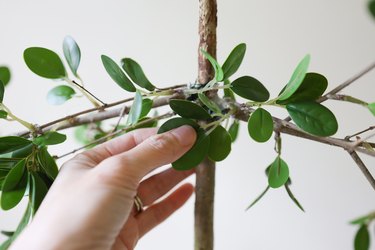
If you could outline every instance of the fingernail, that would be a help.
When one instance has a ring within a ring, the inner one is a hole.
[[[196,137],[196,133],[193,127],[186,125],[184,125],[175,129],[171,130],[171,133],[178,138],[179,141],[182,146],[188,146],[192,145],[195,141]]]

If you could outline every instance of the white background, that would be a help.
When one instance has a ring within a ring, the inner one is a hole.
[[[57,107],[47,105],[45,95],[56,83],[38,77],[28,70],[22,59],[23,49],[32,46],[40,46],[52,49],[62,55],[61,43],[65,35],[72,35],[80,45],[83,56],[79,72],[89,89],[107,102],[118,100],[130,96],[112,82],[101,65],[100,54],[107,54],[118,61],[123,57],[132,57],[140,63],[151,80],[159,87],[194,81],[197,75],[198,11],[198,1],[162,0],[53,1],[41,0],[25,1],[0,1],[0,64],[10,65],[14,78],[6,91],[5,102],[16,114],[31,122],[40,124],[91,106],[86,100],[78,99]],[[233,152],[225,162],[218,164],[215,210],[215,245],[217,250],[232,249],[245,250],[296,249],[313,250],[352,249],[355,227],[349,225],[348,221],[375,209],[374,192],[348,154],[343,150],[288,136],[283,136],[283,157],[289,164],[293,184],[292,189],[305,208],[307,213],[300,212],[287,196],[284,189],[272,190],[249,212],[243,210],[265,187],[267,182],[263,170],[274,159],[273,142],[258,144],[250,140],[243,125],[240,138],[233,148]],[[269,88],[274,97],[288,80],[295,66],[305,54],[310,53],[312,57],[310,70],[324,74],[329,80],[331,89],[362,69],[375,60],[375,21],[370,18],[366,8],[366,1],[350,0],[268,0],[234,0],[228,1],[218,0],[219,16],[218,41],[218,59],[222,62],[233,47],[240,42],[248,43],[247,54],[237,76],[248,74],[258,78]],[[193,249],[193,198],[186,206],[139,242],[137,249]],[[329,101],[325,104],[334,110],[341,127],[336,136],[342,137],[374,124],[374,117],[362,107]],[[375,71],[346,89],[346,93],[370,102],[375,100]],[[11,230],[15,228],[23,209],[22,205],[13,211],[0,213],[0,229]],[[72,138],[61,147],[51,148],[54,153],[61,154],[78,146]],[[0,122],[0,132],[4,134],[21,129],[16,125]],[[373,174],[375,159],[363,157]],[[286,115],[284,111],[270,109],[274,115],[282,117]]]

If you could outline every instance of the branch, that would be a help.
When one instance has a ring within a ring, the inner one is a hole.
[[[371,185],[373,188],[374,190],[375,188],[375,180],[361,159],[355,151],[351,151],[353,152],[349,152],[350,155],[356,163]]]

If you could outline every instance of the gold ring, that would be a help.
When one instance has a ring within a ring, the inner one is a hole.
[[[143,204],[139,196],[137,194],[134,198],[134,202],[137,213],[141,213],[144,209],[143,208]]]

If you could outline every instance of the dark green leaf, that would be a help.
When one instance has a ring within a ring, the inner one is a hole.
[[[11,237],[15,234],[14,233],[13,231],[1,231],[1,234],[5,235],[3,236]]]
[[[221,161],[225,159],[229,154],[231,150],[231,137],[227,131],[226,130],[226,129],[219,125],[219,126],[214,129],[209,135],[210,139],[210,145],[208,153],[208,156],[211,160],[216,161]]]
[[[0,103],[4,102],[3,101],[5,89],[3,82],[0,80]]]
[[[228,79],[230,77],[237,71],[241,64],[243,60],[246,50],[246,44],[242,43],[241,43],[234,48],[224,63],[222,67],[224,75],[224,80]]]
[[[21,160],[8,174],[3,184],[2,190],[1,201],[1,208],[4,210],[8,210],[16,206],[20,202],[24,195],[27,185],[28,176],[25,166],[25,160]]]
[[[370,103],[368,104],[368,108],[373,115],[375,116],[375,101],[374,103]]]
[[[33,209],[33,210],[34,215],[37,211],[44,198],[48,191],[48,189],[42,178],[39,177],[37,173],[32,173],[31,175],[32,179],[31,186],[31,201]]]
[[[2,110],[0,110],[0,119],[6,119],[8,117],[8,113],[6,111]]]
[[[25,62],[31,71],[40,76],[51,79],[61,79],[67,77],[66,71],[62,62],[59,56],[54,52],[50,50],[45,48],[36,47],[27,48],[24,52],[24,58]]]
[[[201,50],[201,51],[204,56],[211,64],[214,69],[215,73],[215,77],[216,81],[220,82],[222,81],[224,77],[224,73],[222,68],[215,58],[214,58],[206,51],[202,49]]]
[[[70,68],[74,75],[78,77],[77,71],[80,63],[81,58],[81,54],[80,49],[78,45],[74,39],[70,36],[66,36],[64,39],[63,44],[63,50],[66,61],[67,61]]]
[[[132,125],[137,123],[141,115],[143,103],[142,100],[142,96],[141,94],[137,89],[134,100],[129,112],[128,117],[126,124],[128,127],[128,125]]]
[[[270,186],[267,186],[265,190],[249,205],[246,209],[246,211],[248,210],[256,204],[267,192],[269,190]]]
[[[288,166],[285,161],[284,161],[278,156],[272,164],[269,170],[268,179],[269,186],[273,188],[278,188],[282,186],[288,181],[289,175],[289,170]]]
[[[224,88],[224,97],[227,98],[232,99],[230,100],[235,100],[235,96],[233,91],[230,89],[226,88],[225,90]]]
[[[140,118],[142,118],[148,115],[148,114],[152,108],[153,102],[152,100],[148,98],[144,98],[142,101],[142,109],[141,113]]]
[[[11,157],[14,158],[19,158],[17,159],[25,158],[32,154],[32,153],[34,149],[34,144],[31,143],[24,147],[19,149],[12,152]]]
[[[55,87],[48,92],[47,97],[47,102],[52,105],[60,105],[64,103],[68,100],[70,99],[76,94],[73,88],[70,87],[65,85],[62,85]]]
[[[277,102],[278,104],[282,104],[284,105],[289,103],[305,101],[312,101],[316,100],[323,94],[326,89],[328,85],[328,81],[327,80],[324,76],[317,73],[307,73],[303,81],[297,90],[295,91],[293,95],[288,98],[284,100],[278,100]]]
[[[176,117],[178,118],[174,118],[170,119],[160,126],[159,131],[158,129],[158,134],[160,134],[173,129],[184,125],[188,125],[192,127],[196,130],[199,128],[199,125],[195,122],[189,119]]]
[[[296,198],[292,192],[290,188],[288,183],[287,183],[284,185],[289,197],[290,197],[292,201],[296,204],[298,208],[302,210],[304,213],[305,211],[304,209],[298,200]]]
[[[292,103],[287,105],[286,107],[289,114],[298,127],[307,132],[314,135],[319,136],[330,136],[336,133],[338,128],[338,124],[336,119],[334,115],[329,109],[322,105],[318,103],[314,102],[300,102],[298,103]]]
[[[50,179],[53,180],[57,177],[58,172],[58,168],[54,159],[49,153],[46,147],[44,147],[40,149],[37,155],[37,159],[40,165],[40,166]]]
[[[2,81],[5,87],[8,84],[11,78],[11,73],[8,67],[2,66],[0,68],[0,81]]]
[[[150,91],[154,91],[155,87],[147,78],[144,73],[141,67],[137,62],[130,58],[125,58],[121,60],[122,64],[122,67],[128,75],[133,81],[135,83],[139,86],[146,89]]]
[[[190,101],[184,100],[180,100],[174,99],[176,100],[170,100],[169,103],[170,106],[173,111],[182,117],[187,118],[201,120],[206,120],[211,118],[207,111],[197,104]]]
[[[355,237],[354,244],[354,249],[357,250],[368,250],[370,245],[370,237],[367,225],[362,225],[357,232]]]
[[[268,100],[270,95],[268,91],[261,82],[254,78],[249,76],[244,76],[239,78],[232,82],[231,89],[238,95],[242,97],[253,101],[260,102],[264,102]]]
[[[65,134],[61,134],[55,131],[49,131],[44,134],[38,137],[33,140],[34,143],[40,146],[53,145],[59,144],[64,142],[66,139],[67,138]]]
[[[0,137],[0,154],[3,154],[11,152],[24,147],[32,143],[32,142],[28,140],[21,137],[13,136],[7,136],[5,137]]]
[[[285,100],[294,94],[295,92],[299,87],[303,81],[307,72],[310,61],[310,55],[306,55],[301,61],[296,68],[293,73],[291,78],[285,88],[283,92],[279,95],[278,100]]]
[[[375,18],[375,2],[374,0],[370,0],[368,3],[368,8],[373,18]]]
[[[102,62],[107,72],[114,81],[122,88],[127,91],[131,92],[135,92],[136,90],[135,86],[133,84],[130,80],[116,63],[112,59],[105,55],[101,55]]]
[[[375,215],[371,214],[369,215],[363,216],[355,219],[355,220],[350,221],[350,224],[356,225],[356,224],[360,225],[365,224],[371,220],[371,218],[375,217]]]
[[[232,142],[233,142],[237,139],[239,128],[239,124],[238,120],[234,120],[230,127],[228,131],[231,137]]]
[[[201,102],[211,110],[215,113],[220,114],[221,114],[221,110],[219,106],[213,101],[208,98],[204,93],[198,93],[198,97]]]
[[[273,121],[272,117],[269,112],[263,109],[263,108],[259,108],[253,112],[250,117],[248,121],[248,130],[249,134],[255,141],[260,142],[265,142],[269,140],[272,135],[273,131]]]

